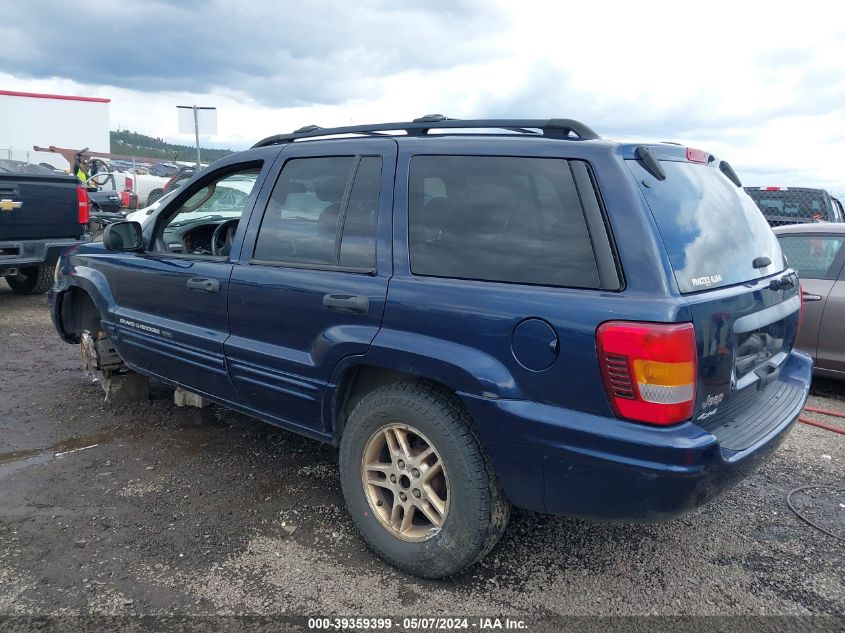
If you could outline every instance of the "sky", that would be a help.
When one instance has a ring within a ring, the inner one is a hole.
[[[770,2],[648,2],[561,2],[465,0],[227,2],[191,0],[78,3],[48,0],[17,4],[0,19],[0,89],[109,97],[111,125],[190,145],[194,139],[178,133],[176,105],[217,106],[218,134],[200,139],[205,146],[245,149],[261,138],[310,124],[328,126],[409,120],[432,112],[458,118],[577,118],[607,138],[648,142],[673,141],[707,150],[731,162],[746,185],[824,186],[845,191],[845,5],[834,1]]]

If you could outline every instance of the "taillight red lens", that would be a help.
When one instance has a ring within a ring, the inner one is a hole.
[[[79,185],[81,186],[77,186],[78,210],[78,224],[88,224],[90,217],[90,205],[88,193],[86,187]]]
[[[697,358],[694,328],[692,324],[662,324],[631,322],[606,322],[597,329],[597,347],[604,383],[614,411],[618,417],[659,425],[669,425],[689,419],[694,411],[697,371]]]
[[[124,189],[127,191],[131,191],[133,188],[133,179],[127,176],[124,181]]]

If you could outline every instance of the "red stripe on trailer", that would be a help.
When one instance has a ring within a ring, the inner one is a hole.
[[[112,99],[106,98],[90,97],[78,96],[37,93],[0,90],[0,95],[5,96],[11,96],[48,99],[103,103],[110,103]]]

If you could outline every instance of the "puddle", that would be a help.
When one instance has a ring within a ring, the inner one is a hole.
[[[30,466],[44,464],[56,458],[60,458],[72,453],[90,449],[113,440],[114,436],[108,433],[101,433],[64,440],[44,449],[35,449],[23,450],[0,453],[0,478],[4,477]]]

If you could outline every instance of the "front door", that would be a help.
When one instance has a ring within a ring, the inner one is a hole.
[[[235,262],[229,288],[230,337],[224,347],[231,378],[239,394],[239,401],[260,416],[314,435],[322,435],[321,407],[324,396],[331,393],[330,376],[337,362],[347,356],[365,353],[380,327],[391,269],[390,233],[396,146],[393,140],[364,139],[343,144],[342,154],[331,141],[288,146],[283,152],[274,184],[263,189],[245,237],[239,261]]]
[[[228,252],[244,212],[250,208],[254,200],[252,193],[262,168],[262,162],[229,164],[207,175],[173,199],[158,217],[147,252],[108,258],[104,269],[118,305],[114,319],[112,338],[127,363],[188,388],[230,400],[235,392],[226,372],[222,345],[229,332],[226,308],[228,283],[232,267]]]

